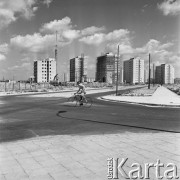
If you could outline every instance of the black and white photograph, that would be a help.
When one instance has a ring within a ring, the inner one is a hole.
[[[157,180],[173,180],[180,179],[180,0],[0,0],[0,180],[107,180],[112,179],[127,180],[142,179]]]

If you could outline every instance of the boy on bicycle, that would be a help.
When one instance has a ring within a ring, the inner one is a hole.
[[[86,92],[85,87],[79,80],[77,83],[77,84],[79,88],[77,92],[75,94],[79,95],[80,97],[80,105],[83,105],[83,98],[86,99],[85,96]]]

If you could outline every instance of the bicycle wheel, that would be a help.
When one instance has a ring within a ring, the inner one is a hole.
[[[76,100],[76,105],[79,106],[80,106],[81,102],[80,98],[81,100],[81,97],[77,95],[75,98]]]
[[[83,98],[83,105],[84,107],[88,107],[88,108],[92,106],[93,101],[92,100],[90,97],[85,97],[87,98]]]
[[[71,96],[73,97],[68,98],[67,103],[68,101],[68,105],[69,104],[72,106],[76,106],[77,104],[77,98],[75,96]]]

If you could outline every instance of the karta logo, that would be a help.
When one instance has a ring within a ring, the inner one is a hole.
[[[119,179],[120,176],[126,179],[151,179],[150,174],[150,169],[153,169],[153,171],[157,179],[164,179],[162,178],[169,179],[179,179],[178,173],[177,170],[177,166],[173,163],[167,163],[167,165],[162,164],[158,158],[156,163],[145,163],[142,165],[141,165],[138,163],[132,163],[130,167],[132,169],[128,171],[126,169],[125,171],[126,164],[128,160],[128,158],[122,158],[121,162],[120,160],[119,162],[119,158],[109,158],[107,159],[108,163],[107,165],[108,167],[108,173],[107,175],[108,179]],[[153,176],[152,179],[154,178]]]

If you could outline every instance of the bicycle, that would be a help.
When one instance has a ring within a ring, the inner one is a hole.
[[[77,106],[91,107],[93,102],[91,98],[89,97],[82,96],[82,101],[81,99],[81,95],[80,94],[76,94],[74,95],[69,98],[68,98],[67,102],[70,103],[72,103],[72,105]],[[80,104],[84,103],[83,104],[83,105]]]

